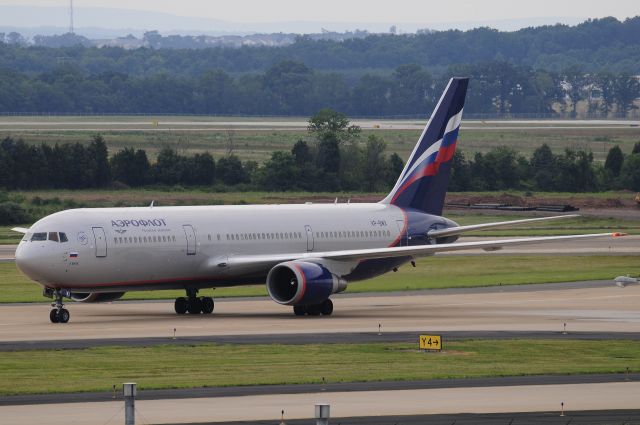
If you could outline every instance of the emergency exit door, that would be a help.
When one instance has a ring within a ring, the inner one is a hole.
[[[92,229],[95,241],[95,253],[96,257],[107,257],[107,249],[106,238],[104,230],[102,227],[93,227]]]
[[[314,247],[314,239],[313,232],[311,226],[305,224],[305,228],[307,240],[307,251],[309,252],[313,251]]]
[[[187,247],[187,255],[195,255],[196,253],[196,239],[195,232],[192,226],[190,225],[183,225],[183,229],[186,237]]]

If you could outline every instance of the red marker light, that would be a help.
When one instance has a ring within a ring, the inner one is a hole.
[[[618,232],[614,232],[612,235],[612,237],[623,237],[629,235],[626,233]]]

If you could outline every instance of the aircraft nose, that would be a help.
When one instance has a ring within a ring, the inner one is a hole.
[[[38,254],[26,243],[21,243],[18,247],[15,253],[15,261],[16,265],[21,272],[33,280],[38,280],[41,275],[40,265],[42,264],[42,258],[39,258]]]

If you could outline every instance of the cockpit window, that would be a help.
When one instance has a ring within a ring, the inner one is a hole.
[[[28,241],[29,241],[32,235],[31,233],[25,233],[22,239],[23,242]]]
[[[47,239],[47,234],[46,232],[42,232],[40,233],[34,233],[32,237],[31,236],[31,241],[46,241]]]
[[[63,242],[68,242],[68,237],[67,239],[66,233],[60,232],[59,235],[60,242],[65,243]]]
[[[56,242],[59,242],[58,235],[58,233],[56,232],[49,232],[48,235],[48,240]]]

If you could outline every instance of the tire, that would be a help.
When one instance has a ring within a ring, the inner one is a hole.
[[[203,304],[199,297],[189,301],[187,310],[190,314],[194,315],[199,314],[202,312],[202,306]]]
[[[60,310],[58,315],[59,323],[68,323],[68,322],[70,318],[70,314],[68,310],[63,308],[63,309]]]
[[[315,304],[313,305],[308,305],[307,308],[307,312],[309,316],[319,316],[321,313],[321,305],[319,304]]]
[[[189,303],[188,303],[187,299],[183,297],[180,297],[175,300],[174,306],[175,310],[176,313],[182,315],[186,313],[188,308]]]
[[[306,307],[303,305],[298,305],[293,307],[294,314],[297,316],[302,316],[306,315]]]
[[[332,300],[328,299],[327,298],[320,306],[322,316],[323,315],[324,315],[328,316],[332,314],[333,310],[333,304]]]
[[[214,302],[213,298],[209,297],[203,297],[201,302],[202,308],[202,313],[207,314],[211,314],[214,310]]]
[[[59,323],[58,309],[52,309],[50,312],[50,321],[53,323]]]

